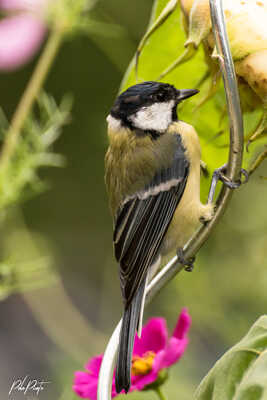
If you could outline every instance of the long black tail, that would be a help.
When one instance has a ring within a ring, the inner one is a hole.
[[[139,319],[143,296],[145,287],[146,280],[145,278],[134,296],[129,306],[125,307],[122,323],[119,346],[117,364],[115,382],[116,390],[118,394],[124,389],[127,394],[131,384],[131,368],[132,354],[135,335]]]

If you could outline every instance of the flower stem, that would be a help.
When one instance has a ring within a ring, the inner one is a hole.
[[[17,141],[27,117],[32,108],[34,102],[42,86],[57,52],[63,37],[64,29],[57,25],[55,25],[52,30],[34,71],[30,80],[21,98],[13,117],[4,142],[0,162],[0,168],[3,169],[8,163],[16,146]]]
[[[160,387],[159,386],[153,390],[155,391],[155,392],[158,396],[160,400],[167,400]]]

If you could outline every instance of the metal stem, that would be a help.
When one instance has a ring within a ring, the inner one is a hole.
[[[228,165],[226,176],[231,180],[237,180],[240,176],[243,152],[243,123],[236,79],[232,57],[230,51],[228,39],[226,31],[222,4],[222,0],[210,0],[210,8],[212,21],[212,25],[221,71],[223,78],[229,117],[230,133],[230,143]],[[107,346],[102,363],[99,377],[98,390],[98,400],[111,400],[111,388],[115,363],[119,341],[120,326],[122,322],[119,322]],[[232,194],[232,190],[223,186],[218,197],[216,204],[216,211],[213,219],[206,225],[201,227],[187,244],[184,249],[185,254],[185,258],[190,258],[195,255],[208,238],[222,216],[228,204]],[[178,273],[183,269],[182,265],[178,263],[178,259],[176,255],[155,277],[151,282],[147,288],[146,295],[146,304]]]

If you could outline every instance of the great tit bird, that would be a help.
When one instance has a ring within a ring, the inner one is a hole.
[[[181,101],[195,95],[199,91],[192,89],[178,90],[170,84],[148,81],[130,87],[118,96],[107,118],[108,126],[109,147],[105,159],[106,172],[105,177],[114,223],[114,244],[115,256],[120,266],[120,282],[124,304],[124,308],[116,371],[116,389],[119,394],[123,389],[128,392],[131,381],[131,361],[135,332],[141,330],[145,288],[149,280],[159,265],[161,256],[175,249],[182,249],[198,225],[200,220],[209,221],[212,217],[213,208],[211,204],[203,205],[200,200],[200,170],[201,150],[197,133],[192,126],[178,119],[177,106]]]

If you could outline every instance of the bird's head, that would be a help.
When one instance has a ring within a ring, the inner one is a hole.
[[[198,90],[192,89],[187,89],[179,90],[170,84],[151,81],[147,81],[130,87],[118,96],[107,119],[109,124],[117,128],[121,126],[133,130],[142,131],[149,134],[153,133],[160,134],[164,133],[170,124],[177,120],[177,106],[181,101],[198,93]]]

